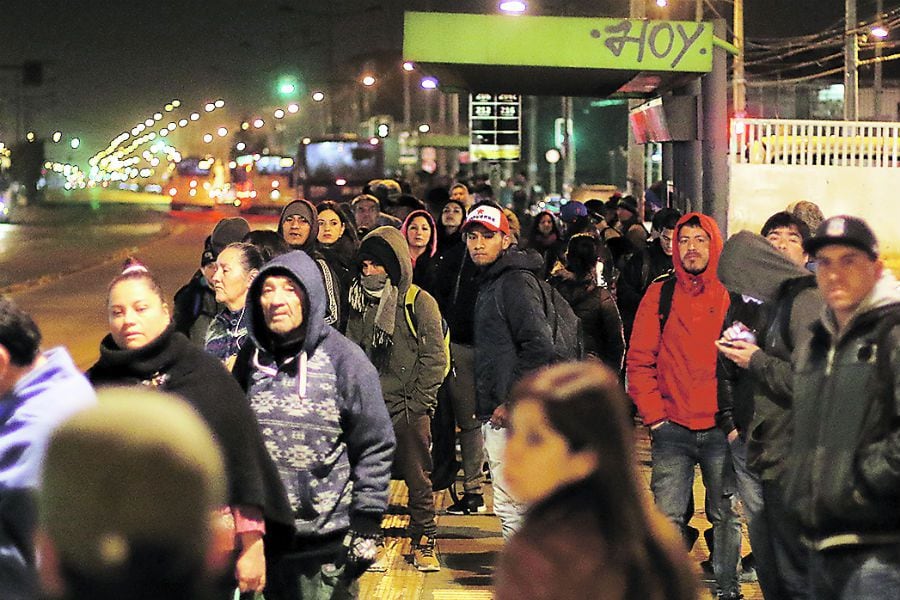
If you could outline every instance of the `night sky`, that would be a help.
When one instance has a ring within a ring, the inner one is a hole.
[[[441,2],[434,0],[261,0],[161,1],[150,4],[103,0],[4,0],[0,17],[0,65],[15,65],[27,60],[45,61],[43,86],[21,89],[18,72],[0,70],[0,141],[13,141],[19,93],[25,94],[25,119],[38,134],[46,136],[55,129],[76,132],[85,141],[81,150],[66,155],[81,163],[118,133],[133,126],[176,97],[194,110],[208,99],[224,98],[229,112],[223,115],[234,122],[266,107],[276,106],[275,81],[280,73],[294,72],[311,84],[362,63],[366,56],[400,55],[403,10],[452,10],[456,12],[491,12],[495,5],[492,0]],[[746,0],[747,37],[810,34],[841,19],[844,3],[839,0]],[[534,13],[579,16],[619,16],[627,13],[628,0],[545,0],[531,3]],[[730,17],[731,4],[725,0],[713,0],[720,13]],[[874,5],[874,0],[859,0],[861,19]],[[684,10],[684,0],[669,0],[674,10]],[[693,0],[686,7],[693,15]]]

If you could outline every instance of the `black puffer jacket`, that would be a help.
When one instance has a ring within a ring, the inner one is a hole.
[[[551,363],[556,358],[551,327],[544,310],[544,300],[537,278],[541,276],[544,264],[539,255],[509,249],[483,271],[474,313],[475,373],[476,385],[476,417],[488,419],[496,407],[505,402],[512,385],[525,374],[541,366]]]
[[[585,354],[597,357],[617,373],[622,370],[625,352],[622,321],[614,298],[608,288],[598,286],[593,280],[593,275],[589,274],[586,279],[577,280],[566,270],[551,279],[551,283],[569,303],[575,314],[581,320]]]
[[[634,252],[628,260],[624,262],[616,287],[616,298],[624,327],[626,340],[630,339],[631,330],[638,307],[648,287],[655,279],[673,268],[672,257],[663,251],[660,240],[656,239],[649,243],[643,250]]]
[[[465,243],[459,243],[438,254],[434,271],[433,295],[438,302],[441,313],[449,327],[451,340],[453,343],[471,346],[474,342],[473,326],[475,305],[480,283],[477,268],[469,254]]]

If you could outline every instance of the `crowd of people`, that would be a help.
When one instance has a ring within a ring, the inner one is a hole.
[[[700,570],[687,556],[700,533],[691,525],[695,466],[702,474],[714,595],[741,599],[741,522],[747,524],[755,571],[766,600],[900,598],[900,287],[881,260],[877,240],[866,222],[851,216],[824,217],[807,202],[769,217],[759,234],[743,231],[726,240],[711,217],[662,207],[644,225],[638,201],[629,195],[567,203],[558,214],[540,211],[521,232],[518,215],[488,199],[475,202],[465,183],[454,184],[439,203],[420,201],[395,180],[376,180],[350,202],[293,200],[282,209],[275,231],[253,229],[239,216],[217,222],[200,253],[200,269],[169,301],[148,265],[130,258],[106,292],[109,333],[100,343],[100,360],[82,375],[63,347],[42,352],[40,331],[12,300],[0,298],[0,588],[3,598],[182,599],[266,596],[270,600],[356,598],[362,572],[385,570],[383,521],[392,477],[407,486],[411,562],[421,573],[441,570],[434,492],[453,486],[452,515],[485,514],[486,469],[505,546],[495,571],[496,598],[697,598]],[[638,473],[633,431],[637,417],[650,432],[652,499]]]

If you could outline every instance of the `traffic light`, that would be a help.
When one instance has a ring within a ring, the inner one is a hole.
[[[284,75],[278,78],[276,87],[278,95],[285,98],[297,96],[300,92],[300,83],[298,78],[292,75]]]
[[[40,86],[43,81],[43,64],[39,61],[27,61],[22,64],[22,84],[25,86]]]
[[[371,118],[371,135],[373,135],[383,139],[390,136],[393,126],[393,119],[388,115],[380,115]]]

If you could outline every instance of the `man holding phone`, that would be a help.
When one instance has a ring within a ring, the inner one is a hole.
[[[759,236],[743,230],[725,242],[718,270],[719,277],[731,294],[732,301],[721,338],[715,343],[720,353],[717,369],[719,409],[715,420],[728,439],[760,587],[767,598],[808,598],[804,552],[798,543],[797,526],[784,509],[779,481],[782,475],[790,441],[789,426],[791,399],[791,351],[809,338],[809,325],[818,317],[823,302],[815,287],[815,278],[805,267],[807,258],[801,244],[810,236],[806,224],[787,212],[771,215]]]

